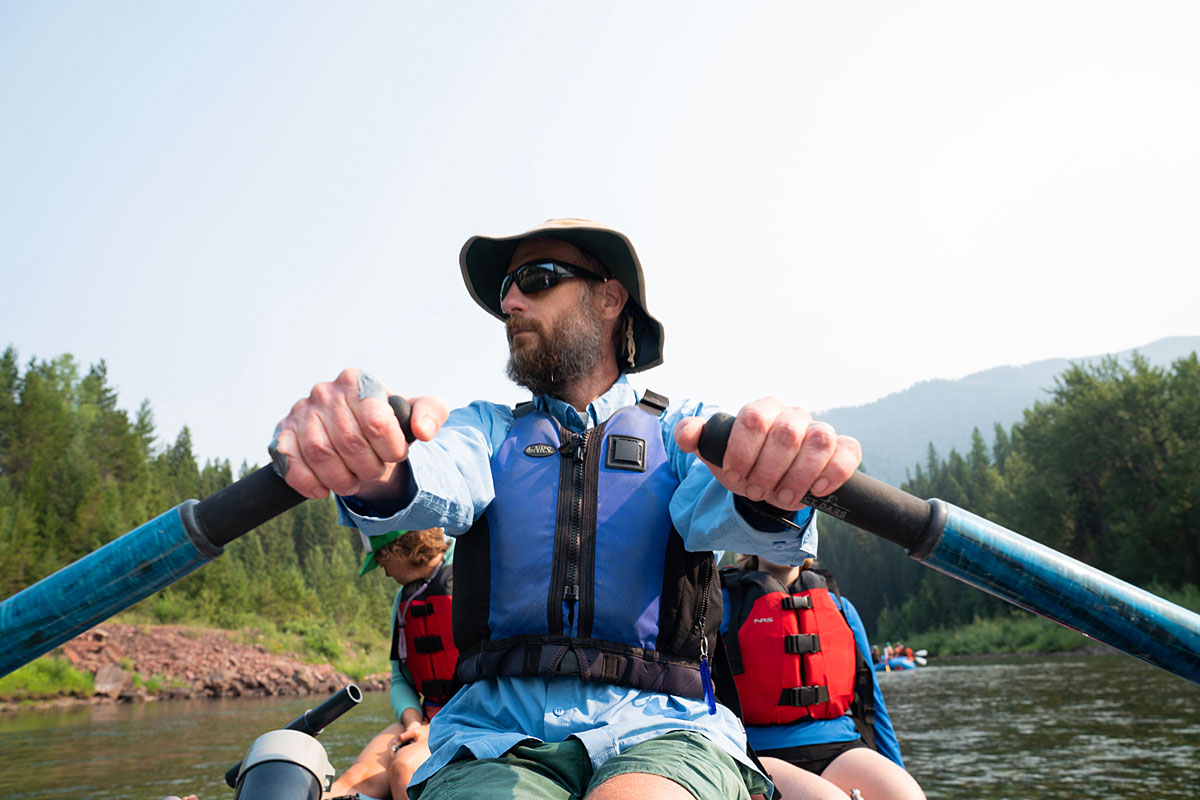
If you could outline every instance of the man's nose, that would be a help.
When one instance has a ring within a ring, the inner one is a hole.
[[[506,315],[512,315],[515,313],[519,313],[528,309],[528,297],[520,291],[519,287],[514,282],[501,300],[501,311]]]

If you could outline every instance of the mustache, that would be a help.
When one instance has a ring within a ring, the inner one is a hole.
[[[531,330],[539,334],[543,334],[543,325],[537,320],[520,316],[510,316],[505,320],[506,334],[507,338],[510,343],[516,331],[521,330]]]

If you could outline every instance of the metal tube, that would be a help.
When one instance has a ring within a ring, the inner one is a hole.
[[[0,641],[4,642],[0,656],[0,677],[10,672],[197,569],[221,553],[224,549],[211,544],[190,524],[195,500],[185,502],[12,596],[0,603]]]
[[[945,520],[940,537],[909,553],[918,562],[1046,618],[1200,685],[1200,615],[1186,609],[951,504],[933,501],[944,506]]]

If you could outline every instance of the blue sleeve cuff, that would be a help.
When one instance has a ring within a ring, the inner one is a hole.
[[[752,501],[743,496],[733,495],[734,507],[742,518],[757,530],[769,533],[779,533],[793,527],[783,520],[790,521],[803,529],[813,516],[813,509],[810,507],[794,512],[775,507],[763,501]]]

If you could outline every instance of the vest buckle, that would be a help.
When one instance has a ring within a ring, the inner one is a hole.
[[[829,702],[828,688],[822,684],[818,686],[806,686],[783,688],[778,705],[783,706],[809,706]]]
[[[784,637],[784,648],[786,653],[793,654],[803,654],[816,653],[821,651],[819,635],[815,634],[797,634]]]

